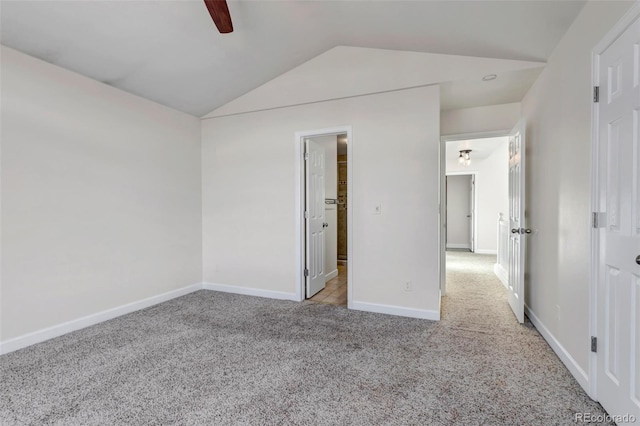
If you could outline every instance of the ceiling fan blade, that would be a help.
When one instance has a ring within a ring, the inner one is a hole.
[[[220,33],[230,33],[233,31],[233,27],[229,11],[226,0],[203,0],[214,22]]]

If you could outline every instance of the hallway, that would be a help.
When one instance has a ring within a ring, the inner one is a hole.
[[[498,418],[504,424],[573,424],[575,413],[605,414],[603,407],[590,399],[533,326],[528,320],[522,325],[518,323],[507,301],[507,291],[492,271],[496,256],[457,251],[447,251],[447,292],[442,301],[442,317],[430,341],[436,348],[435,358],[441,355],[444,365],[440,368],[454,376],[448,379],[442,378],[448,385],[447,393],[460,395],[454,408],[462,418],[476,418],[480,424],[489,421],[494,424]],[[478,413],[473,415],[470,411],[474,405]]]
[[[481,328],[493,325],[517,325],[517,321],[508,304],[506,289],[492,271],[496,256],[476,254],[466,251],[448,250],[446,254],[446,266],[447,278],[446,293],[442,303],[442,318],[448,321],[454,321],[458,323]]]

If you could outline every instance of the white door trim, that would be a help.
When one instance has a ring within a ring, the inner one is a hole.
[[[295,255],[296,299],[300,301],[305,300],[305,280],[304,276],[305,258],[304,206],[305,202],[304,167],[304,139],[311,137],[347,134],[347,252],[348,263],[347,272],[347,298],[348,308],[352,310],[354,281],[353,277],[353,198],[353,143],[354,143],[352,126],[341,126],[330,128],[300,131],[295,132],[294,140],[295,146],[295,234],[297,249]]]
[[[600,86],[600,56],[640,15],[640,0],[637,0],[627,13],[622,17],[592,50],[592,87]],[[591,249],[590,294],[589,314],[591,336],[597,336],[597,326],[598,280],[600,256],[600,241],[598,229],[593,228],[590,222]],[[599,135],[599,103],[592,102],[592,110],[591,159],[591,209],[590,214],[599,210],[600,201],[599,192],[599,157],[598,153],[600,144]],[[589,361],[589,384],[588,393],[591,398],[598,401],[597,388],[597,354],[590,352]]]
[[[511,129],[506,130],[499,130],[495,131],[442,135],[440,139],[439,156],[440,154],[439,181],[439,217],[438,221],[439,227],[439,244],[440,248],[439,253],[439,268],[440,290],[440,298],[446,294],[446,238],[444,225],[445,201],[446,153],[446,143],[460,140],[489,138],[500,137],[507,137],[511,134]]]

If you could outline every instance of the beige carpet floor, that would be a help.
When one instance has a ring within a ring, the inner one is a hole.
[[[518,325],[509,309],[504,288],[491,272],[492,258],[462,253],[449,253],[448,293],[443,300],[443,321],[435,322],[353,311],[337,306],[311,302],[298,303],[205,291],[201,291],[0,357],[0,423],[4,425],[471,425],[573,425],[575,413],[603,414],[602,407],[590,400],[531,324]]]

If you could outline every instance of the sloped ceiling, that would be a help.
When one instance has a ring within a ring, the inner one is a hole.
[[[258,88],[234,100],[210,113],[206,117],[220,116],[340,98],[414,87],[451,81],[475,81],[480,85],[491,86],[491,82],[483,82],[482,77],[489,74],[500,75],[534,69],[539,69],[545,63],[523,61],[388,50],[341,46],[337,47],[278,77]]]
[[[1,5],[1,44],[173,108],[199,116],[220,107],[276,77],[337,46],[346,46],[535,61],[545,61],[584,5],[582,1],[331,1],[229,1],[236,32],[226,35],[219,35],[201,0],[149,1],[58,1],[2,0]]]
[[[524,68],[508,71],[498,72],[496,80],[486,81],[476,77],[441,83],[441,109],[445,110],[512,103],[521,101],[540,74],[543,69],[542,67]]]

